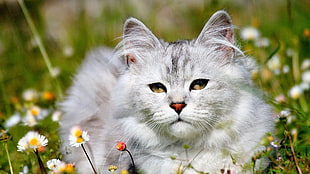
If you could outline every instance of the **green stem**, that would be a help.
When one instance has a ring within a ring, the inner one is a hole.
[[[133,173],[136,174],[137,174],[135,165],[133,157],[129,150],[126,149],[126,151],[129,155],[130,156],[133,168]]]
[[[45,169],[43,161],[41,159],[37,150],[35,150],[35,154],[36,154],[40,169],[41,173],[46,174],[47,174],[46,169]]]
[[[90,159],[90,158],[87,153],[83,144],[81,144],[81,146],[90,164],[94,173],[94,174],[98,174],[97,173],[93,164]]]
[[[305,97],[305,94],[299,98],[299,100],[301,107],[303,111],[308,112],[309,111],[308,104],[308,103]]]
[[[36,28],[31,17],[27,8],[25,5],[24,0],[18,0],[18,2],[20,6],[28,24],[36,42],[37,42],[39,49],[43,57],[45,63],[49,72],[50,76],[55,79],[57,91],[61,100],[63,97],[63,95],[61,90],[60,85],[57,79],[53,74],[53,68],[48,55],[42,41],[40,35],[39,37],[39,33]]]
[[[8,160],[11,174],[14,174],[12,166],[11,161],[8,150],[7,143],[4,143],[5,148]]]

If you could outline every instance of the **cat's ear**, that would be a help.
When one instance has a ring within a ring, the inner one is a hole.
[[[132,64],[133,63],[139,62],[139,54],[141,53],[150,51],[151,49],[155,49],[159,47],[161,45],[160,42],[156,36],[140,21],[134,18],[131,18],[127,19],[124,25],[123,38],[123,48],[125,52],[125,60],[128,65]]]
[[[228,13],[222,10],[218,11],[212,15],[208,22],[205,25],[201,32],[196,41],[196,43],[205,44],[210,44],[209,40],[216,38],[220,40],[223,39],[227,41],[231,44],[233,45],[235,41],[234,40],[234,35],[232,21]]]

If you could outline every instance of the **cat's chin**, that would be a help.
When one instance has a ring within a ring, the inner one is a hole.
[[[196,136],[198,133],[198,131],[194,126],[187,122],[183,121],[179,121],[171,124],[170,127],[169,133],[173,136],[180,139],[190,139],[196,137]]]

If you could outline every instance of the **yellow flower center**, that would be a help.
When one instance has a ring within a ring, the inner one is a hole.
[[[74,170],[74,165],[72,164],[67,164],[65,168],[65,172],[70,173],[72,173]]]
[[[36,138],[32,138],[31,140],[30,138],[29,144],[32,146],[38,146],[39,144],[39,140]]]
[[[31,113],[34,117],[35,116],[39,115],[39,110],[40,109],[35,108],[31,109]]]
[[[65,165],[61,165],[60,167],[59,165],[58,171],[60,172],[64,172],[66,168],[66,166]]]
[[[54,97],[53,93],[49,92],[50,91],[45,91],[42,96],[43,99],[48,100],[53,100],[54,98]]]
[[[78,137],[76,140],[77,143],[81,143],[85,141],[84,140],[82,137]]]
[[[292,94],[292,98],[294,99],[298,99],[300,96],[300,94],[296,92]]]
[[[124,174],[128,174],[130,173],[126,170],[121,170],[121,172],[119,173]]]
[[[81,137],[82,135],[82,131],[79,127],[75,127],[71,130],[71,134],[76,137]]]

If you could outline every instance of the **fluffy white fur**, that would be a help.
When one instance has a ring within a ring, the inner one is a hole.
[[[97,169],[105,173],[108,165],[118,165],[119,169],[128,169],[131,163],[127,154],[115,150],[116,141],[124,141],[134,157],[137,168],[147,174],[161,174],[174,173],[183,165],[185,174],[195,174],[196,170],[211,173],[220,173],[221,169],[230,170],[235,173],[251,173],[252,169],[246,167],[254,153],[265,148],[259,144],[261,140],[268,132],[273,132],[273,123],[271,109],[261,98],[260,93],[252,85],[250,74],[252,63],[238,48],[234,43],[233,29],[229,15],[223,11],[218,11],[212,16],[196,39],[189,41],[182,40],[172,43],[168,43],[156,38],[146,26],[136,19],[130,18],[125,22],[123,39],[114,52],[105,48],[101,48],[90,53],[76,77],[66,100],[61,104],[65,113],[61,123],[61,134],[63,141],[62,148],[66,161],[75,162],[78,173],[91,173],[92,171],[81,149],[69,147],[68,142],[68,135],[72,126],[78,125],[90,133],[90,141],[86,144]],[[197,79],[209,79],[207,86],[200,90],[190,90],[190,85]],[[161,83],[166,87],[166,91],[161,93],[155,93],[148,86],[153,83]],[[186,106],[179,115],[169,105],[176,102],[185,102]],[[184,168],[190,162],[194,169]],[[190,145],[189,149],[185,150],[182,145]],[[267,161],[262,160],[263,167],[267,166]],[[178,158],[172,161],[172,156]],[[232,159],[237,160],[234,164]]]

